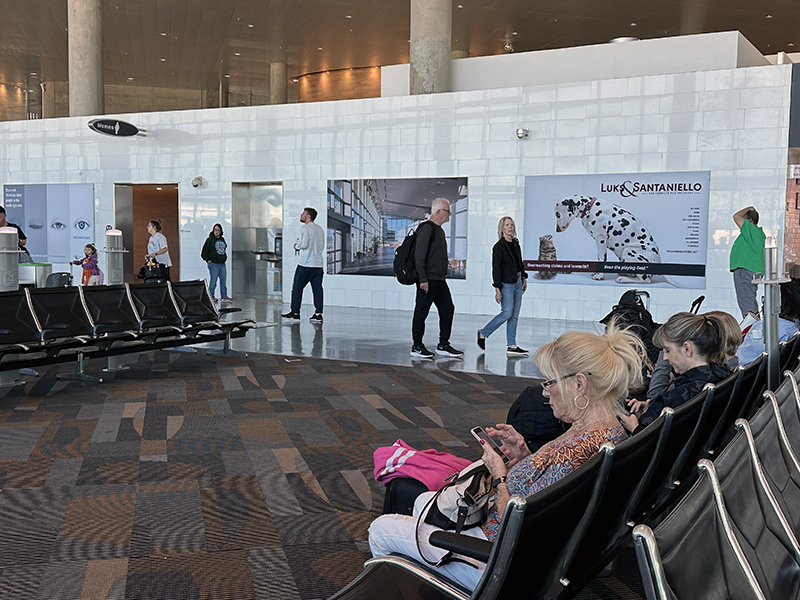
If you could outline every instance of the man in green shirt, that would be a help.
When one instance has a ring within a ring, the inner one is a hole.
[[[759,313],[756,299],[757,285],[752,283],[753,277],[758,273],[764,274],[764,259],[765,235],[762,228],[758,227],[759,215],[754,206],[749,206],[740,210],[733,215],[733,219],[740,230],[740,234],[734,242],[730,255],[730,269],[733,273],[734,283],[738,306],[744,317],[748,312]]]

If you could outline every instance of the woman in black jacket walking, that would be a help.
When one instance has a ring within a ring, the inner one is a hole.
[[[519,241],[516,237],[515,223],[511,217],[506,216],[500,219],[498,226],[498,241],[492,248],[492,276],[496,302],[501,305],[501,312],[497,315],[485,326],[477,332],[477,342],[480,349],[485,349],[485,341],[501,324],[506,323],[507,356],[526,356],[528,351],[516,345],[517,324],[523,294],[527,288],[527,274],[524,269]]]

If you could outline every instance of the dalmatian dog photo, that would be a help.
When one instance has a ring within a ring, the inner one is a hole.
[[[597,250],[597,261],[606,263],[609,250],[616,255],[621,263],[660,263],[661,259],[658,247],[653,237],[643,223],[627,210],[611,202],[581,195],[564,199],[555,204],[556,232],[564,232],[575,218],[579,218],[586,230],[596,242]],[[616,283],[652,283],[652,275],[621,275],[616,278]],[[596,280],[604,280],[604,273],[596,273],[591,276]],[[668,283],[675,284],[666,277]]]

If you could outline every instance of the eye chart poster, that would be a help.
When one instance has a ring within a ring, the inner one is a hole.
[[[6,211],[6,221],[19,225],[27,239],[26,247],[36,262],[65,263],[84,256],[84,246],[94,241],[94,184],[24,184],[24,185],[3,185],[3,205]]]
[[[525,178],[525,220],[523,256],[531,284],[549,282],[612,286],[620,284],[653,287],[705,288],[710,171],[653,173],[545,176],[529,176]]]

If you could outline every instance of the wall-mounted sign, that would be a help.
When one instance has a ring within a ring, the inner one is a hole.
[[[797,179],[800,178],[800,165],[796,164],[790,164],[789,167],[789,178]]]
[[[102,134],[114,136],[125,137],[134,136],[140,133],[140,129],[134,125],[127,122],[115,119],[95,119],[88,122],[88,127],[94,131]]]

